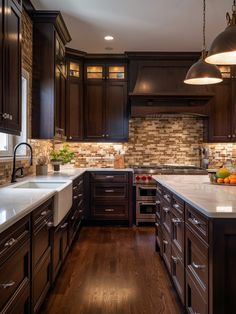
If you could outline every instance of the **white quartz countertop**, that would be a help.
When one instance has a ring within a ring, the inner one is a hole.
[[[236,218],[236,186],[219,186],[211,184],[208,175],[158,175],[153,177],[155,180],[171,191],[205,215],[209,217],[216,218]]]
[[[4,231],[12,225],[28,214],[56,194],[56,190],[48,189],[15,189],[13,184],[0,187],[0,233]],[[22,179],[18,179],[18,184],[19,182],[30,181],[69,181],[73,180],[87,171],[134,171],[130,168],[121,169],[107,168],[64,168],[63,166],[60,172],[52,172],[45,176],[29,176]]]

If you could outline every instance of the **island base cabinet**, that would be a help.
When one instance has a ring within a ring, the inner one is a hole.
[[[194,283],[191,279],[187,272],[186,277],[186,308],[188,313],[194,314],[198,313],[201,314],[208,314],[208,308],[207,304],[201,296],[201,295]]]

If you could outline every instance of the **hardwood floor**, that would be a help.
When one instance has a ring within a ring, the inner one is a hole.
[[[41,313],[60,314],[70,313],[73,314],[157,314],[161,313],[170,314],[177,314],[181,312],[177,297],[173,289],[163,264],[159,256],[154,250],[154,229],[151,227],[135,227],[131,229],[123,227],[84,227],[81,231],[79,238],[74,244],[60,273],[55,286],[44,306]]]

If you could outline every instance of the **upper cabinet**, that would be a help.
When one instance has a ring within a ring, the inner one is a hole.
[[[128,141],[128,108],[127,85],[127,63],[115,60],[99,61],[95,61],[87,60],[84,69],[85,88],[84,101],[84,139],[88,141]]]
[[[21,127],[21,0],[6,0],[4,1],[0,1],[0,31],[2,35],[0,39],[0,74],[2,83],[0,89],[0,131],[10,134],[20,135]]]
[[[66,69],[65,46],[71,39],[68,31],[60,13],[56,11],[36,11],[33,13],[34,29],[34,40],[33,73],[33,90],[32,113],[32,138],[41,139],[57,139],[61,140],[65,139],[66,115]]]

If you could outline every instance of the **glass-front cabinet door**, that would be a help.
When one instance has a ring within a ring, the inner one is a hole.
[[[85,76],[86,74],[86,80],[100,80],[105,79],[105,66],[103,65],[86,65]]]
[[[78,63],[74,61],[70,61],[69,64],[69,72],[68,74],[70,78],[80,79],[81,77],[81,67],[80,63]]]
[[[117,81],[125,80],[126,78],[126,66],[124,65],[108,65],[107,68],[107,77],[105,77],[109,80],[119,80]]]

